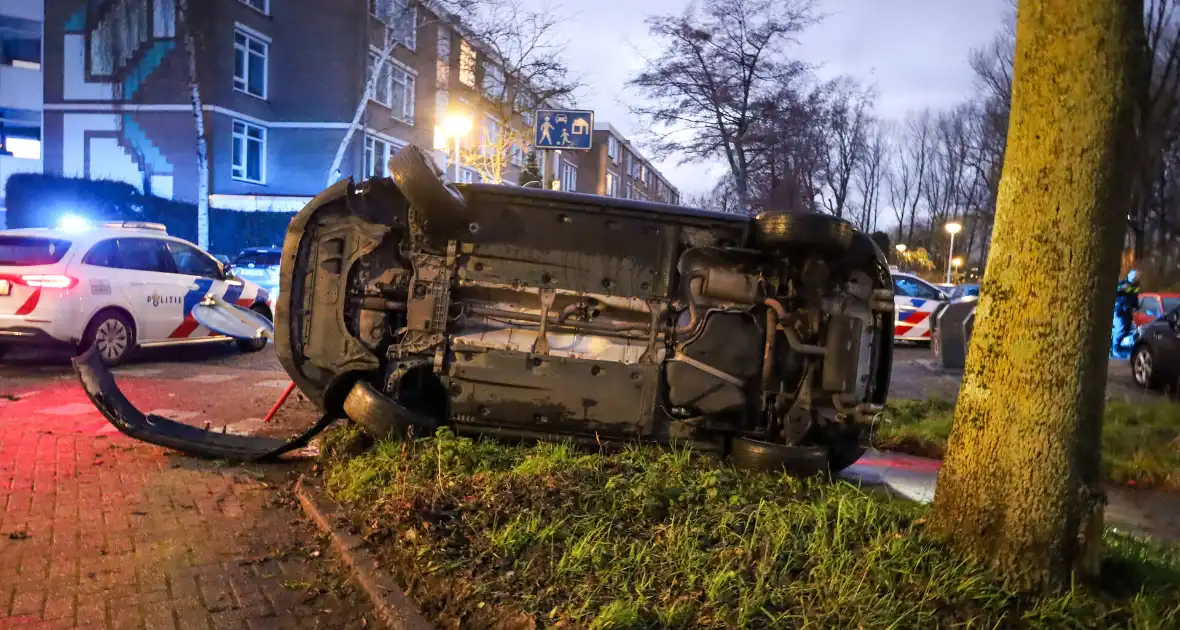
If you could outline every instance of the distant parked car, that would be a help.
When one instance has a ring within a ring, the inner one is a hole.
[[[1140,293],[1139,308],[1133,315],[1134,325],[1139,328],[1159,318],[1165,313],[1169,312],[1180,306],[1180,293],[1166,293],[1153,292],[1149,293]]]
[[[954,287],[949,293],[949,302],[954,303],[959,302],[971,297],[978,298],[980,286],[979,284],[962,284]]]
[[[230,267],[234,270],[236,276],[249,280],[265,288],[272,293],[277,293],[279,286],[279,271],[281,259],[281,249],[273,248],[249,248],[241,251],[230,263]]]
[[[1141,388],[1158,389],[1169,384],[1176,384],[1180,376],[1180,307],[1173,307],[1166,315],[1149,322],[1142,327],[1132,350],[1131,361],[1132,374],[1135,381]]]

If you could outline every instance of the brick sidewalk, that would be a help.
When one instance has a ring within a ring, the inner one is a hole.
[[[175,455],[106,430],[101,417],[77,404],[87,403],[76,383],[58,382],[29,400],[0,401],[0,628],[108,628],[112,629],[265,628],[359,628],[365,626],[369,605],[329,567],[327,548],[302,517],[287,488],[293,477],[293,464],[264,467],[224,467]],[[43,413],[48,404],[61,411],[56,416]]]

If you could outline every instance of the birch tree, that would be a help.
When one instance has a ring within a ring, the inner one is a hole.
[[[177,0],[177,4],[186,62],[189,95],[195,126],[197,163],[197,219],[198,245],[203,249],[209,249],[209,183],[210,179],[206,130],[204,116],[198,58],[203,32],[202,21],[191,0]]]
[[[1124,202],[1131,185],[1136,85],[1141,79],[1143,0],[1044,0],[1020,3],[1018,10],[1011,118],[990,261],[986,272],[955,418],[937,488],[930,530],[966,557],[990,564],[1021,586],[1066,588],[1073,573],[1095,571],[1101,542],[1103,506],[1100,451],[1111,312],[1126,217]]]

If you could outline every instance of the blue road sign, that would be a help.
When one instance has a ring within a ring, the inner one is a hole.
[[[541,109],[536,111],[534,148],[556,150],[587,150],[591,148],[594,123],[594,112],[590,110],[561,110]]]

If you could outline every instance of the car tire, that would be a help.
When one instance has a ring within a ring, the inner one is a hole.
[[[253,353],[258,352],[266,348],[269,340],[265,338],[259,339],[240,339],[235,342],[240,351],[246,353]],[[273,319],[269,312],[269,309],[265,306],[260,304],[256,304],[251,307],[251,311],[260,315],[273,322]]]
[[[796,246],[834,246],[845,249],[852,246],[857,231],[851,223],[824,214],[800,214],[784,212],[763,212],[754,217],[755,237],[758,244],[771,247]]]
[[[810,446],[789,446],[745,438],[735,437],[732,441],[729,457],[734,466],[738,468],[768,472],[786,472],[799,476],[810,476],[820,474],[827,471],[829,464],[829,455],[826,448]]]
[[[375,439],[406,438],[412,430],[413,436],[418,437],[432,435],[437,427],[437,423],[434,419],[405,407],[379,391],[368,382],[358,381],[352,387],[343,404],[344,413],[366,433]]]
[[[9,348],[5,346],[0,345],[0,360],[1,362],[9,351]]]
[[[388,166],[390,174],[400,192],[414,209],[427,213],[431,216],[454,217],[463,213],[465,206],[465,200],[455,187],[446,183],[442,172],[438,170],[437,165],[419,148],[411,145],[404,148],[391,157]]]
[[[1155,368],[1154,355],[1149,345],[1142,343],[1133,348],[1130,364],[1134,381],[1138,386],[1148,389],[1158,389],[1160,382],[1158,372]]]
[[[106,310],[100,312],[92,319],[83,336],[80,351],[84,352],[92,347],[96,347],[100,359],[110,368],[124,363],[133,352],[136,346],[136,334],[134,325],[126,315],[116,310]]]

